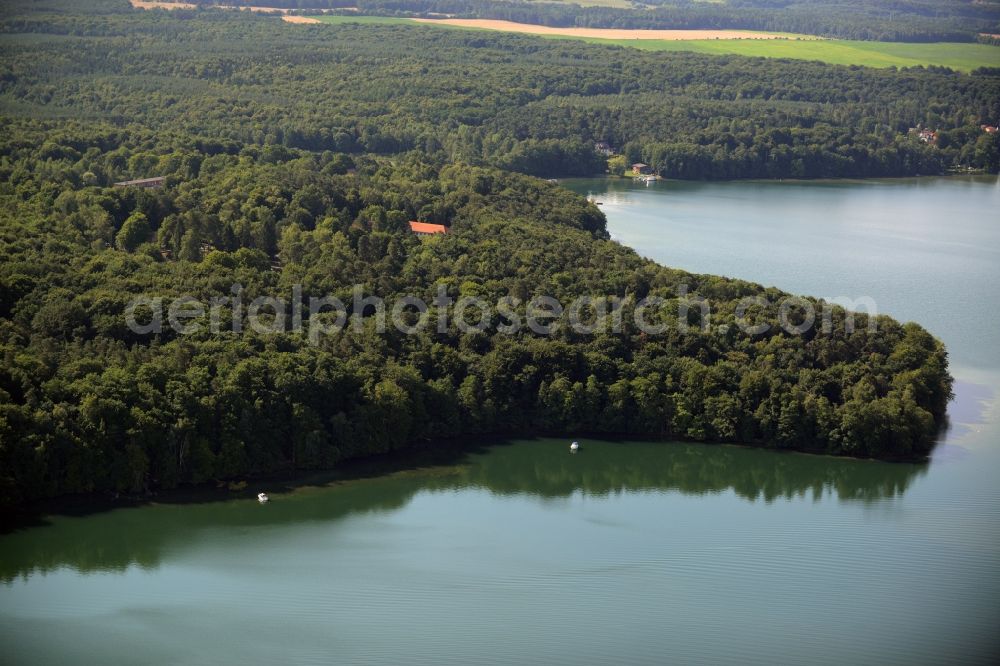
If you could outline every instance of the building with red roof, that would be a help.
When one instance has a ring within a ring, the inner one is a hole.
[[[443,225],[416,221],[410,221],[409,224],[412,232],[418,235],[427,235],[444,234],[448,233],[448,227]]]

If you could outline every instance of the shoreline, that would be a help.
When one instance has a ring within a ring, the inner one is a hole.
[[[779,455],[799,455],[874,464],[929,466],[935,450],[947,444],[947,436],[958,424],[950,424],[946,417],[933,446],[926,455],[907,458],[880,458],[838,455],[807,449],[780,449],[753,443],[701,441],[676,437],[669,439],[634,434],[523,432],[471,435],[428,442],[419,442],[395,451],[347,459],[328,469],[296,470],[211,480],[138,494],[77,493],[42,499],[0,511],[0,536],[50,524],[50,519],[56,517],[80,518],[116,510],[158,505],[189,505],[255,499],[258,492],[280,495],[308,488],[325,488],[344,483],[459,465],[465,457],[507,444],[514,440],[587,440],[618,444],[632,442],[656,443],[664,446],[691,445],[710,447],[729,447],[770,452]]]
[[[685,179],[656,176],[656,182],[709,184],[718,183],[788,183],[792,184],[803,183],[868,184],[882,182],[916,181],[921,180],[940,179],[999,180],[1000,175],[980,171],[975,173],[918,174],[914,175],[859,177],[790,178],[757,178],[701,179]],[[556,176],[545,180],[553,181],[557,184],[568,181],[605,180],[617,182],[638,181],[640,177],[629,175],[620,176],[606,173],[589,176]]]

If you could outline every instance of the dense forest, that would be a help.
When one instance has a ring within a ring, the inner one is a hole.
[[[270,0],[266,4],[254,0],[195,0],[196,5],[265,5],[290,9],[331,9],[350,8],[363,14],[397,16],[448,16],[497,19],[552,26],[601,27],[655,29],[747,29],[812,34],[849,39],[922,42],[939,41],[974,41],[978,33],[1000,33],[1000,7],[995,3],[960,0],[726,0],[722,2],[706,2],[702,0],[633,0],[630,8],[580,6],[572,2],[485,0]]]
[[[591,142],[602,138],[643,151],[668,150],[685,130],[712,140],[727,122],[726,139],[697,149],[783,151],[790,163],[800,146],[839,155],[838,135],[869,141],[872,156],[943,165],[981,146],[969,126],[997,106],[997,79],[942,72],[889,72],[689,55],[650,56],[579,44],[555,44],[511,36],[429,33],[420,28],[303,28],[248,14],[132,12],[117,2],[97,3],[91,14],[52,0],[4,14],[0,140],[0,507],[73,492],[139,493],[215,479],[335,466],[340,461],[430,441],[483,433],[583,432],[730,442],[864,457],[914,458],[929,451],[952,393],[945,349],[920,326],[858,315],[853,330],[837,309],[831,326],[790,333],[779,324],[781,293],[755,284],[662,268],[609,239],[600,209],[557,185],[515,172],[591,171],[596,165]],[[247,326],[142,336],[127,325],[126,308],[135,297],[288,297],[299,285],[306,296],[333,295],[350,304],[354,284],[387,300],[407,295],[519,299],[510,315],[522,317],[524,302],[539,294],[567,302],[584,295],[623,298],[622,332],[585,335],[563,325],[551,335],[502,331],[502,313],[480,333],[431,326],[414,335],[377,330],[377,311],[351,310],[359,325],[315,339],[284,324],[264,333]],[[664,298],[664,312],[690,311],[659,335],[649,335],[633,322],[634,304],[646,297]],[[954,144],[923,145],[898,128],[932,120]],[[452,233],[420,240],[406,225],[413,218],[447,225]],[[753,334],[740,332],[739,300],[764,298],[746,317],[769,326]],[[116,180],[165,176],[162,189],[112,188]],[[648,110],[647,123],[627,123],[625,108]],[[711,321],[701,315],[700,298],[712,303]]]
[[[474,433],[517,432],[591,432],[735,442],[863,456],[910,457],[928,451],[951,391],[943,347],[920,327],[880,318],[875,332],[861,315],[850,333],[837,312],[831,332],[786,333],[778,324],[778,292],[740,281],[686,274],[658,266],[606,238],[601,214],[593,205],[553,184],[486,168],[431,164],[415,153],[393,160],[292,152],[280,158],[251,146],[232,154],[201,150],[190,136],[23,121],[11,126],[2,146],[4,171],[0,324],[2,339],[0,458],[5,501],[79,491],[133,492],[255,473],[330,466],[343,459],[397,449],[409,443]],[[623,334],[580,335],[565,326],[549,336],[493,330],[469,335],[432,326],[418,335],[374,331],[374,312],[366,312],[365,325],[311,342],[302,332],[228,331],[140,336],[126,327],[125,306],[136,295],[191,296],[206,301],[241,284],[245,303],[260,295],[288,296],[297,283],[310,295],[334,294],[349,304],[352,284],[387,299],[410,293],[430,301],[440,284],[455,298],[550,295],[565,303],[582,294],[665,298],[665,311],[679,311],[678,285],[713,303],[711,330],[673,326],[662,336],[645,336],[626,314]],[[772,303],[750,315],[772,327],[758,336],[737,331],[735,301],[759,294]],[[105,182],[137,167],[168,176],[163,190],[110,189]],[[454,233],[422,242],[403,222],[413,217],[447,221]]]
[[[0,22],[6,53],[0,68],[0,112],[13,116],[88,119],[188,132],[229,151],[247,143],[279,149],[390,154],[416,150],[454,160],[548,177],[602,173],[605,160],[592,150],[596,141],[608,142],[631,162],[649,163],[665,177],[698,179],[717,178],[864,177],[939,174],[956,168],[1000,169],[1000,135],[983,133],[980,125],[1000,122],[1000,79],[995,72],[967,75],[939,69],[879,70],[796,61],[654,53],[502,34],[436,30],[417,26],[285,25],[273,18],[219,11],[133,11],[124,0],[94,2],[88,15],[62,0],[13,6]],[[915,127],[937,131],[934,142],[921,141]]]

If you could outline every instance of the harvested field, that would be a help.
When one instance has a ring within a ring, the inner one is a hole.
[[[182,2],[166,2],[151,0],[129,0],[133,7],[144,9],[152,9],[156,8],[167,9],[193,9],[197,7],[195,4]],[[291,11],[290,9],[264,6],[239,6],[217,5],[215,7],[221,9],[248,10],[253,12],[270,13],[279,13],[283,14]],[[301,21],[289,21],[297,23],[314,23],[319,21],[302,17],[306,19]]]
[[[164,9],[179,9],[183,8],[190,9],[197,7],[194,4],[178,2],[179,3],[150,1],[140,0],[130,0],[131,5],[136,8],[147,9],[163,8]]]
[[[474,19],[411,19],[417,22],[459,27],[501,31],[535,35],[618,40],[665,40],[669,41],[692,40],[785,39],[789,38],[786,34],[735,30],[673,30],[651,29],[577,28],[566,28],[517,23],[503,20]],[[817,37],[796,36],[800,38],[821,39]]]

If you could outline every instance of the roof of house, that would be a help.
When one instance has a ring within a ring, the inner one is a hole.
[[[441,233],[448,233],[448,228],[444,225],[414,221],[410,221],[409,224],[412,231],[416,233],[434,234]]]
[[[639,167],[646,167],[649,165],[642,163],[636,163],[632,164],[633,169],[634,168]]]
[[[159,176],[155,177],[116,182],[113,185],[120,186],[126,186],[159,183],[165,181],[166,176]]]

